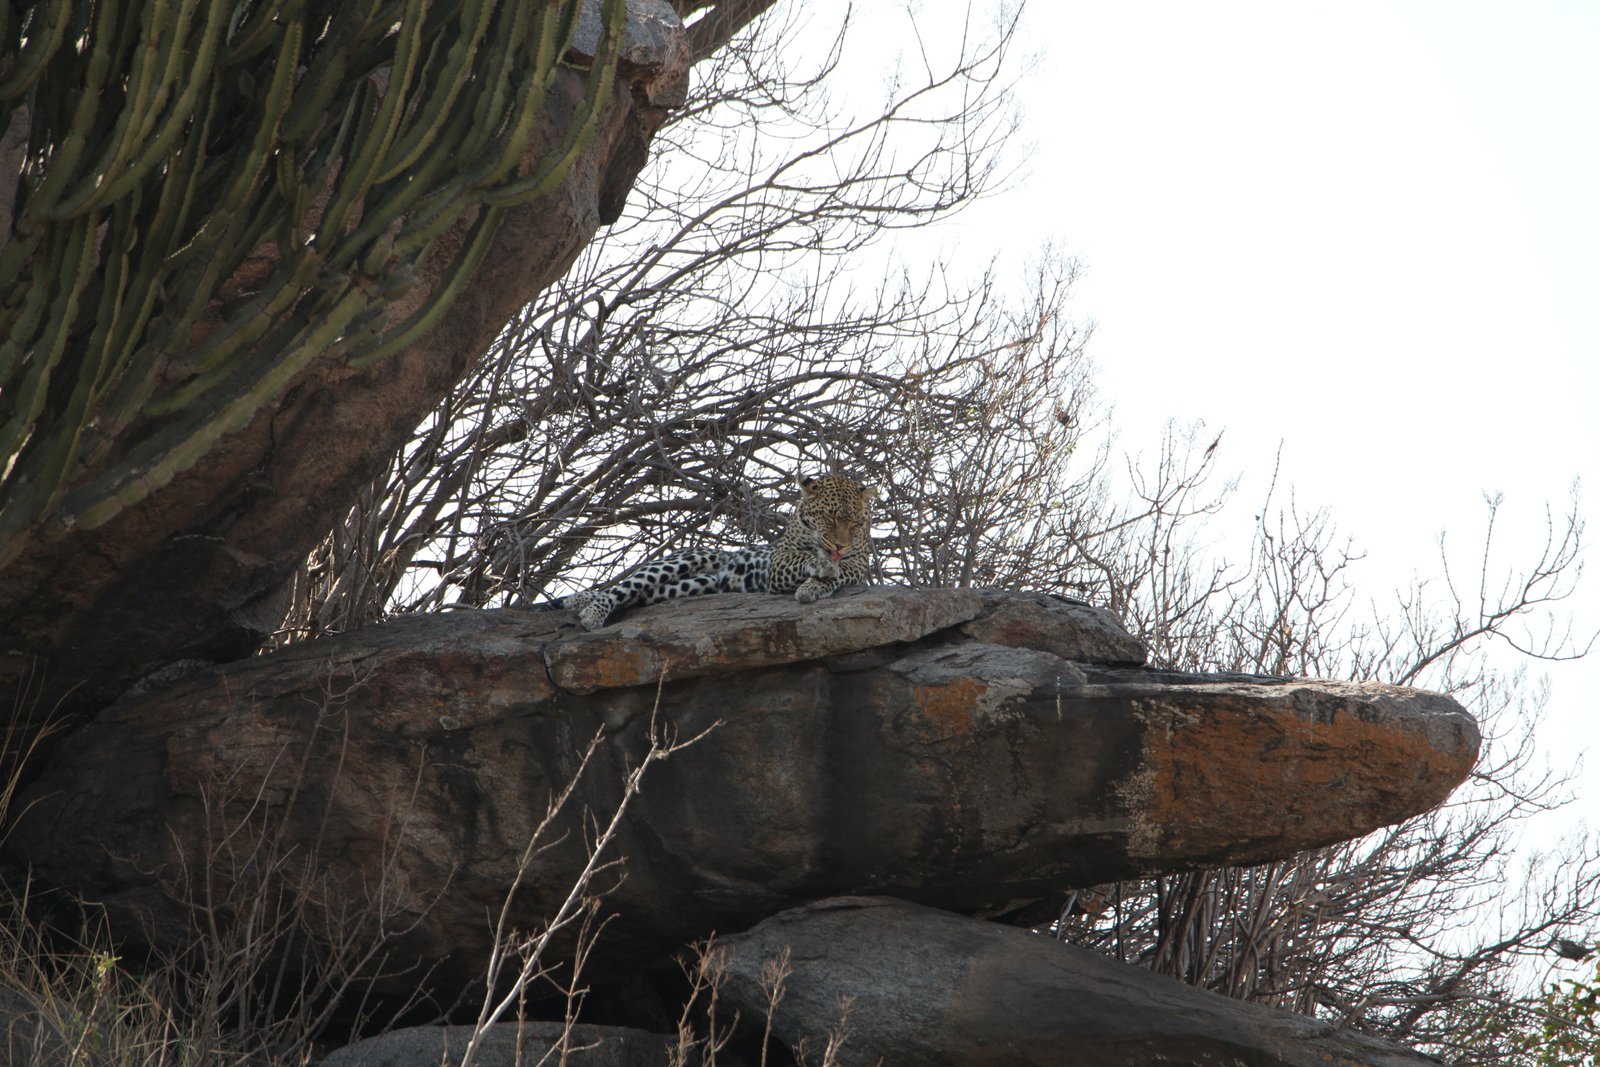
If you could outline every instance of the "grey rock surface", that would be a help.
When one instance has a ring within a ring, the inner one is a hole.
[[[512,906],[512,923],[531,929],[563,899],[586,860],[590,817],[609,818],[652,733],[702,739],[649,770],[616,840],[627,869],[605,900],[612,917],[590,963],[597,976],[658,959],[713,931],[739,930],[797,903],[844,893],[884,893],[970,914],[1003,915],[1078,886],[1230,862],[1262,862],[1358,835],[1434,806],[1469,772],[1479,743],[1474,721],[1449,698],[1392,686],[1155,672],[1073,660],[1033,647],[1017,618],[1007,623],[1008,645],[976,643],[960,630],[1005,604],[998,595],[884,588],[812,605],[757,595],[696,598],[648,609],[587,635],[563,612],[469,611],[413,617],[184,677],[165,689],[111,708],[74,736],[20,802],[7,850],[48,880],[104,902],[115,923],[133,936],[181,920],[171,893],[178,871],[222,863],[206,851],[221,825],[286,835],[289,875],[321,878],[318,891],[354,901],[382,889],[397,952],[458,987],[482,972],[490,924],[551,795],[573,780],[589,738],[603,739]],[[699,678],[581,690],[612,680],[645,680],[636,663],[667,650],[694,657]],[[1056,619],[1038,643],[1061,648]]]
[[[690,57],[682,23],[672,6],[664,0],[628,0],[626,17],[618,47],[618,59],[626,74],[641,70],[650,72],[647,79],[631,78],[636,86],[642,85],[652,106],[669,108],[681,105],[685,98]],[[601,0],[586,0],[580,10],[578,22],[568,55],[585,61],[594,59],[598,51],[601,32]]]
[[[839,1067],[1286,1067],[1422,1067],[1439,1062],[1402,1047],[1305,1016],[1222,997],[1035,933],[882,897],[849,897],[820,901],[773,916],[746,933],[719,939],[725,976],[724,998],[752,1018],[764,1017],[768,1002],[761,975],[766,962],[786,957],[790,970],[772,1029],[787,1044],[819,1048],[841,1024],[841,1003],[848,1002]]]
[[[13,990],[0,989],[0,1063],[8,1067],[105,1067],[109,1063],[104,1047],[107,1036],[96,1028],[85,1031],[81,1023],[75,1032],[70,1023],[75,1014],[71,1005],[38,1000]]]
[[[1052,653],[1062,658],[1076,662],[1139,666],[1146,662],[1146,648],[1131,636],[1111,612],[1068,598],[1040,593],[1021,593],[998,590],[979,590],[983,600],[983,613],[958,628],[961,636],[978,643],[1023,647]]]
[[[627,1028],[575,1024],[569,1031],[560,1023],[532,1022],[524,1024],[503,1023],[490,1026],[474,1058],[475,1067],[536,1067],[542,1062],[552,1065],[559,1063],[574,1067],[667,1067],[674,1038]],[[322,1060],[322,1067],[436,1067],[460,1063],[474,1029],[469,1026],[425,1026],[400,1029],[337,1050]]]
[[[898,587],[847,586],[806,609],[789,597],[723,594],[674,600],[642,608],[597,631],[573,634],[550,646],[546,655],[552,681],[580,695],[606,688],[652,685],[663,678],[674,680],[773,666],[913,641],[980,616],[985,602],[975,591],[966,589],[910,590]]]

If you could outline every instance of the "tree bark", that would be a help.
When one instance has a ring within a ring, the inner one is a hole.
[[[227,662],[257,650],[281,621],[284,582],[410,433],[482,355],[517,308],[564,273],[601,225],[614,221],[646,157],[646,146],[670,108],[681,101],[689,64],[684,32],[664,4],[630,4],[629,30],[634,40],[593,140],[555,192],[510,211],[469,287],[427,336],[385,362],[355,371],[336,358],[317,359],[239,432],[226,436],[203,458],[162,488],[99,527],[32,544],[0,577],[0,679],[13,688],[13,702],[35,725],[48,717],[74,717],[107,704],[143,676],[181,660]],[[523,157],[526,168],[559,145],[584,94],[586,73],[563,67]],[[439,284],[473,220],[469,216],[439,242],[410,293],[391,308],[390,321],[400,321]],[[248,261],[239,274],[260,270],[261,263]]]

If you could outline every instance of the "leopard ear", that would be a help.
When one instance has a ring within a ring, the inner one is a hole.
[[[818,479],[811,476],[799,475],[797,478],[797,484],[803,495],[806,494],[818,484]]]
[[[862,504],[867,504],[874,500],[877,496],[878,490],[877,486],[870,485],[861,487],[860,500]]]

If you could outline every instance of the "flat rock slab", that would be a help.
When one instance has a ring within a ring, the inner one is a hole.
[[[669,1067],[676,1038],[635,1029],[581,1024],[566,1028],[560,1022],[499,1023],[488,1028],[473,1061],[477,1067],[537,1067],[542,1064],[566,1067]],[[469,1026],[424,1026],[399,1029],[337,1050],[323,1060],[320,1067],[436,1067],[460,1063],[474,1030]]]
[[[1062,659],[1060,632],[1039,638],[1045,649],[976,642],[964,628],[1004,608],[1004,597],[888,590],[904,629],[864,627],[847,643],[822,626],[817,640],[783,652],[808,658],[733,669],[707,657],[702,677],[578,692],[550,677],[566,646],[629,648],[618,635],[578,634],[563,613],[466,611],[408,618],[197,674],[143,699],[116,704],[63,743],[52,764],[19,800],[7,851],[49,880],[105,902],[114,923],[132,936],[182,928],[172,889],[179,872],[226,861],[211,843],[232,826],[246,827],[229,846],[237,856],[245,839],[283,842],[286,870],[352,902],[382,887],[395,953],[431,965],[440,984],[459,988],[483,970],[490,924],[549,799],[579,775],[579,754],[592,737],[604,739],[513,904],[512,924],[530,930],[556,907],[585,863],[592,818],[609,818],[652,733],[703,739],[650,769],[616,840],[627,874],[606,898],[612,917],[590,963],[595,973],[632,969],[710,932],[737,930],[804,901],[846,893],[883,893],[969,914],[1002,915],[1075,887],[1218,864],[1264,862],[1359,835],[1435,806],[1469,773],[1479,738],[1473,719],[1445,696],[1381,685],[1156,672]],[[802,607],[778,598],[744,597],[744,607],[843,620],[872,598]],[[674,606],[691,618],[727,618],[708,597]],[[653,609],[657,635],[688,632],[672,612]],[[909,641],[901,638],[969,610],[972,616]],[[1019,643],[1028,632],[1012,618],[1002,636]],[[1030,602],[1056,628],[1055,608]]]
[[[769,961],[787,960],[790,970],[772,1030],[786,1044],[821,1048],[840,1023],[841,1004],[848,998],[847,1039],[836,1058],[840,1067],[1418,1067],[1440,1062],[1388,1042],[1293,1013],[1226,998],[1032,932],[882,897],[850,897],[821,901],[776,915],[743,934],[721,938],[724,997],[748,1018],[764,1019],[769,1005],[761,974]]]
[[[978,616],[957,628],[962,638],[978,643],[1027,648],[1047,652],[1075,662],[1127,666],[1142,666],[1148,656],[1144,645],[1132,637],[1110,611],[1052,594],[981,590],[982,610]]]
[[[584,694],[607,688],[652,685],[664,679],[675,680],[790,663],[918,639],[979,617],[985,604],[973,589],[912,590],[894,587],[849,587],[808,607],[788,597],[730,594],[692,597],[645,607],[598,631],[573,634],[549,647],[546,654],[551,679],[564,688]]]

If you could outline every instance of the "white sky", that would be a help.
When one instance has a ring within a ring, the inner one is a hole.
[[[1302,504],[1326,506],[1369,557],[1356,574],[1365,595],[1381,597],[1416,573],[1437,573],[1437,533],[1467,552],[1481,542],[1484,491],[1506,494],[1506,561],[1536,556],[1545,502],[1560,507],[1575,476],[1588,485],[1586,512],[1600,520],[1600,443],[1593,416],[1600,387],[1600,1],[1348,0],[1344,3],[1038,0],[1025,15],[1023,39],[1040,62],[1019,88],[1032,155],[1023,178],[1008,191],[964,214],[941,235],[948,253],[1022,260],[1052,238],[1087,264],[1075,307],[1099,324],[1091,349],[1126,445],[1151,451],[1167,418],[1225,429],[1224,469],[1245,472],[1238,511],[1257,502],[1281,441],[1284,477]],[[1560,759],[1591,749],[1575,814],[1600,808],[1600,652],[1595,662],[1550,668],[1555,693],[1543,740]],[[919,3],[915,22],[932,41],[959,30],[964,2]],[[1581,621],[1600,625],[1600,559],[1574,606]]]

